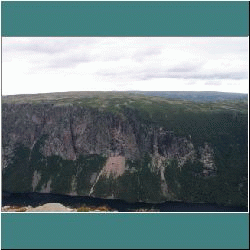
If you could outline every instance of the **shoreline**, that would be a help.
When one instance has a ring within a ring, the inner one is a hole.
[[[88,211],[93,211],[101,207],[106,211],[129,212],[142,212],[146,211],[157,212],[248,212],[247,207],[233,206],[223,206],[218,204],[214,204],[202,202],[198,202],[194,203],[181,201],[169,201],[158,203],[132,202],[128,202],[123,200],[117,199],[105,199],[86,196],[73,196],[58,194],[35,193],[11,193],[3,192],[2,197],[2,212],[5,206],[10,206],[8,207],[26,208],[27,212],[32,210],[27,209],[34,208],[43,206],[46,204],[60,204],[66,208],[75,210],[80,209]]]

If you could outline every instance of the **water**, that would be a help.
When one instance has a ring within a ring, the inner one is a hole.
[[[11,193],[3,192],[2,199],[2,206],[12,205],[23,206],[30,206],[34,207],[42,205],[46,203],[60,203],[66,206],[78,208],[84,204],[88,206],[92,206],[96,207],[105,205],[111,208],[120,212],[132,212],[138,209],[152,209],[157,212],[247,212],[247,207],[238,207],[220,206],[216,204],[200,203],[171,202],[159,203],[155,204],[151,203],[145,203],[141,202],[131,203],[121,200],[117,199],[103,199],[85,196],[72,196],[55,194],[33,193]]]

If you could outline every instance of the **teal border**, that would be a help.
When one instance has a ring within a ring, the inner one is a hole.
[[[85,213],[73,214],[49,214],[1,213],[2,249],[43,248],[79,248],[92,248],[109,249],[120,248],[163,249],[170,248],[195,249],[199,248],[206,249],[249,249],[249,214],[243,213],[191,214],[187,213],[135,214],[89,214]],[[6,37],[11,36],[249,36],[248,14],[249,2],[7,2],[2,3],[1,24],[1,34]]]
[[[171,214],[91,214],[84,213],[72,214],[33,214],[10,214],[4,213],[2,216],[2,248],[6,249],[29,248],[37,249],[41,248],[45,249],[49,248],[72,249],[122,249],[185,249],[248,249],[249,244],[248,237],[249,233],[248,220],[248,214],[183,214],[179,213]]]
[[[249,18],[249,3],[245,1],[229,2],[206,1],[198,2],[174,2],[170,1],[164,2],[155,1],[143,2],[121,2],[117,1],[113,2],[78,2],[70,1],[48,2],[36,1],[32,2],[2,1],[2,36],[249,36],[249,26],[248,22]]]

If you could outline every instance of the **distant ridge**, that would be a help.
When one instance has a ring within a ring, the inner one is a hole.
[[[48,101],[53,99],[60,98],[68,98],[74,96],[74,98],[96,97],[104,92],[107,96],[115,94],[115,93],[119,95],[136,94],[148,96],[153,96],[166,98],[173,99],[177,99],[186,101],[205,102],[213,102],[231,100],[239,100],[248,101],[248,94],[238,93],[219,92],[213,91],[69,91],[67,92],[40,93],[32,94],[28,94],[6,95],[2,96],[2,101],[12,100],[16,99],[23,100],[28,98],[43,99]]]
[[[247,100],[248,96],[248,94],[234,93],[205,91],[138,91],[135,93],[141,93],[148,96],[156,96],[174,99],[179,99],[191,101],[202,102],[210,102],[219,101],[239,99]]]

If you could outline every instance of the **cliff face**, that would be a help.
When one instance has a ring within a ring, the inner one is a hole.
[[[119,198],[131,201],[159,202],[169,200],[186,199],[183,191],[188,183],[196,180],[198,184],[208,178],[209,182],[218,175],[213,145],[205,140],[201,143],[194,145],[189,134],[179,135],[165,127],[148,120],[141,119],[138,110],[126,107],[117,113],[106,109],[77,105],[35,104],[18,104],[2,103],[2,154],[3,190],[13,192],[47,192],[77,195],[90,195],[103,198]],[[203,201],[201,195],[197,198],[192,198],[196,201]],[[192,200],[188,195],[187,200]]]

